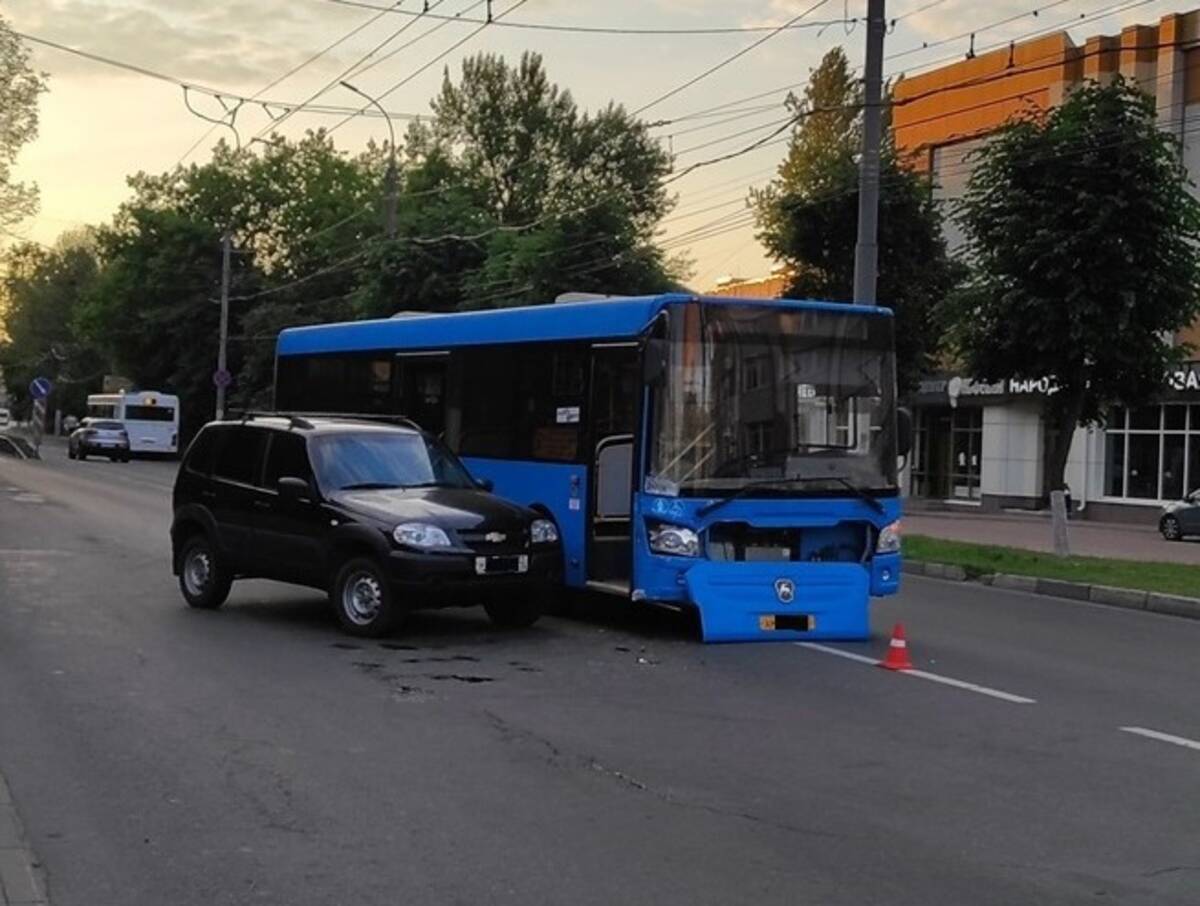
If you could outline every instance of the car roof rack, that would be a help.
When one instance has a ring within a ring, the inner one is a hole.
[[[390,414],[369,413],[323,412],[257,411],[245,411],[242,417],[243,422],[259,418],[277,418],[290,420],[290,427],[302,429],[311,429],[315,426],[308,419],[316,419],[371,421],[397,425],[419,431],[423,431],[420,425],[407,416]]]

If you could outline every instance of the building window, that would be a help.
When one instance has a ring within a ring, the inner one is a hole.
[[[1106,427],[1104,492],[1106,496],[1136,500],[1177,500],[1200,486],[1200,405],[1165,404],[1130,410],[1118,408],[1111,413]]]

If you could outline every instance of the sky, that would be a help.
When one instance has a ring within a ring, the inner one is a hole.
[[[375,66],[354,76],[355,85],[374,96],[407,79],[383,102],[391,113],[426,114],[447,66],[455,76],[462,57],[486,50],[515,60],[526,49],[542,53],[550,76],[588,110],[616,101],[634,111],[769,34],[765,31],[695,35],[570,33],[490,25],[469,36],[480,26],[384,13],[331,0],[0,0],[0,13],[20,32],[248,98],[341,38],[346,40],[259,96],[266,100],[299,104],[333,83],[314,103],[344,107],[363,103],[335,81],[376,47]],[[865,0],[526,0],[501,21],[593,27],[688,29],[776,26],[816,6],[798,22],[806,27],[781,31],[712,74],[640,113],[645,121],[675,120],[652,131],[675,154],[676,170],[744,149],[779,128],[787,86],[801,90],[809,71],[831,47],[841,44],[855,66],[863,57]],[[34,44],[33,64],[49,75],[49,90],[40,100],[40,136],[22,151],[14,177],[39,184],[41,210],[14,233],[48,244],[66,229],[107,221],[129,194],[126,178],[137,171],[164,172],[179,162],[202,162],[226,127],[209,132],[210,125],[189,112],[182,88]],[[1069,28],[1075,41],[1200,6],[1200,0],[889,0],[886,15],[896,21],[885,40],[885,76],[912,73],[963,58],[974,30],[977,51],[1037,34]],[[679,200],[660,228],[663,246],[692,259],[690,287],[710,289],[721,276],[763,276],[772,266],[756,239],[745,205],[748,188],[769,182],[786,148],[786,134],[747,153],[697,169],[673,184]],[[359,116],[333,133],[338,147],[354,153],[370,140],[387,140],[385,122]],[[277,127],[291,137],[343,118],[303,111]],[[247,105],[237,115],[243,142],[271,125],[267,111]],[[429,0],[436,13],[483,16],[488,0]],[[200,114],[218,117],[224,112],[215,99],[192,94],[188,99]],[[466,38],[442,60],[413,76],[418,69]],[[419,11],[424,0],[402,0],[400,10]],[[492,0],[497,15],[519,0]],[[394,0],[360,0],[365,4],[387,7]],[[730,111],[708,113],[713,107],[732,103]]]

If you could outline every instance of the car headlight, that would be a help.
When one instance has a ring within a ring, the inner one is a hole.
[[[432,525],[421,523],[405,523],[397,526],[393,531],[392,536],[396,543],[410,547],[423,548],[450,547],[451,542],[447,534],[442,528]]]
[[[877,540],[876,553],[898,553],[901,549],[901,522],[897,520],[880,530]]]
[[[698,557],[700,550],[699,538],[696,532],[686,527],[667,524],[661,524],[649,527],[649,546],[652,551],[659,554],[686,557]]]
[[[539,518],[534,520],[531,524],[530,529],[532,544],[545,544],[554,543],[559,540],[559,535],[557,527],[552,520]]]

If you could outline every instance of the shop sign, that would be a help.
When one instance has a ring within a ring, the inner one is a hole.
[[[1200,391],[1200,362],[1190,362],[1167,374],[1167,383],[1169,388],[1175,391]]]

